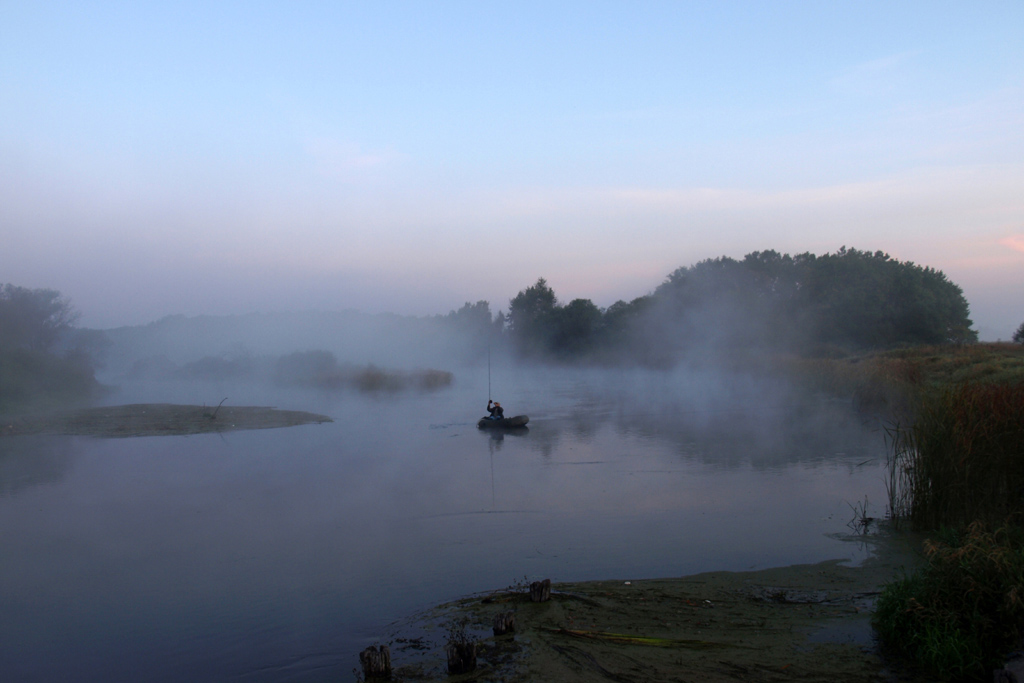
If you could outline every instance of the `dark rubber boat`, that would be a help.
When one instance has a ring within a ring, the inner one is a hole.
[[[528,415],[520,415],[512,417],[496,419],[492,419],[488,417],[481,418],[478,422],[478,428],[510,428],[525,427],[529,421]]]

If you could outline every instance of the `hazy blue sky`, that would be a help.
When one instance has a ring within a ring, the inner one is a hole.
[[[542,275],[563,301],[584,296],[603,306],[650,292],[671,270],[706,258],[762,250],[823,253],[847,245],[939,268],[964,288],[982,338],[1007,338],[1024,318],[1024,2],[418,2],[0,2],[0,282],[59,289],[73,299],[90,326],[146,323],[168,314],[347,308],[417,314],[444,313],[470,300],[488,299],[495,310]]]

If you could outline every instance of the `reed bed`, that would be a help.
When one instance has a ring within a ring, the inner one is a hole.
[[[943,526],[964,527],[975,521],[998,524],[1013,516],[1024,514],[1024,384],[962,384],[931,393],[920,402],[912,426],[892,428],[889,433],[892,445],[888,465],[889,515],[897,523],[908,519],[917,530],[932,530]]]

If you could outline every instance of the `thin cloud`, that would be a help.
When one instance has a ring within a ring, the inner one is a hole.
[[[845,95],[872,97],[887,94],[898,91],[906,78],[906,70],[911,58],[917,55],[920,51],[908,51],[871,60],[855,65],[831,80],[831,87],[836,91]]]
[[[998,240],[998,244],[1008,247],[1015,251],[1024,253],[1024,233],[1021,233],[1008,236]]]

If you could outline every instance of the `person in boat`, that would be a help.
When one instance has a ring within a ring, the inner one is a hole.
[[[489,398],[487,406],[487,410],[490,416],[490,418],[495,420],[499,419],[503,419],[504,415],[503,407],[497,402],[493,402]]]

